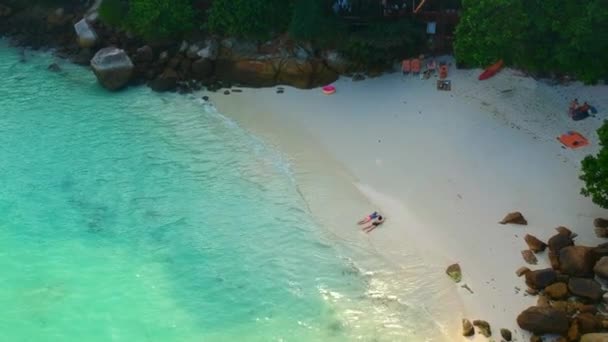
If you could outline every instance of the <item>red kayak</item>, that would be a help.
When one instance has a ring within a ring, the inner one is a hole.
[[[494,64],[486,68],[483,73],[480,74],[478,79],[481,80],[485,80],[490,78],[500,71],[500,70],[503,66],[503,61],[502,59],[500,60]]]

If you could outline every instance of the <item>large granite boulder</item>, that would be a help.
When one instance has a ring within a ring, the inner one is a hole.
[[[591,248],[583,246],[569,246],[562,248],[559,252],[559,263],[561,272],[576,277],[584,277],[592,275],[592,271],[594,266],[594,261],[591,252]]]
[[[221,80],[246,86],[257,87],[261,87],[272,86],[276,84],[276,80],[279,69],[280,60],[268,58],[263,59],[243,59],[239,60],[217,59],[215,68],[216,76]]]
[[[74,28],[77,36],[80,47],[84,48],[88,48],[92,47],[97,43],[98,37],[95,31],[85,18],[84,18],[74,24]]]
[[[596,316],[591,313],[581,313],[575,317],[579,324],[580,333],[584,334],[596,332],[600,329],[600,320]]]
[[[177,89],[177,83],[179,80],[179,75],[174,69],[168,68],[163,71],[163,73],[158,76],[148,84],[151,89],[158,92],[171,91]]]
[[[550,238],[548,241],[548,244],[550,251],[558,255],[559,255],[559,251],[563,248],[574,245],[574,243],[571,237],[563,234],[558,233]]]
[[[586,334],[581,336],[580,342],[608,342],[608,333],[589,333],[591,334]]]
[[[570,278],[568,285],[568,289],[573,295],[591,300],[595,302],[601,300],[603,293],[600,285],[595,280],[586,278]]]
[[[113,47],[109,47],[99,50],[91,60],[91,66],[100,84],[109,90],[117,90],[123,88],[129,81],[132,75],[134,66],[128,55],[126,54],[124,50]]]
[[[593,223],[595,227],[602,228],[608,228],[608,219],[600,218],[596,218]]]
[[[546,269],[536,270],[525,273],[525,281],[528,286],[533,289],[537,290],[541,290],[557,281],[557,274],[551,267]]]
[[[561,335],[566,334],[569,328],[569,321],[566,313],[551,307],[541,307],[533,306],[523,311],[517,318],[517,322],[520,328],[524,329],[538,335],[549,334],[559,334]]]
[[[604,256],[598,261],[596,263],[593,269],[593,272],[599,277],[604,279],[608,279],[608,257]]]
[[[203,48],[199,49],[196,53],[196,55],[200,58],[212,60],[214,60],[218,57],[219,51],[219,44],[217,40],[211,39],[207,39],[209,40],[206,40]]]
[[[340,53],[336,51],[331,50],[326,52],[324,56],[325,61],[328,67],[338,73],[341,74],[347,73],[352,67],[352,63],[345,57]]]
[[[151,46],[147,45],[144,45],[136,50],[136,52],[134,56],[134,61],[137,63],[148,63],[153,62],[154,58],[154,52]]]

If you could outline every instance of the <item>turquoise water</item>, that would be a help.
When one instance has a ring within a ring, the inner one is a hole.
[[[201,102],[172,94],[157,95],[142,87],[110,95],[98,86],[90,71],[62,63],[63,71],[57,74],[46,70],[53,57],[28,53],[25,62],[21,62],[18,52],[0,41],[0,169],[3,179],[0,194],[0,317],[3,341],[285,341],[348,340],[363,333],[345,322],[341,312],[327,297],[362,298],[369,284],[337,249],[322,237],[297,189],[283,155],[269,148],[229,120],[203,106]]]

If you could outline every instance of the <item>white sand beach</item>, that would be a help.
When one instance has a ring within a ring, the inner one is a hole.
[[[580,162],[585,155],[598,151],[596,130],[608,114],[608,86],[550,85],[507,69],[487,81],[477,81],[480,70],[456,70],[453,66],[448,77],[452,82],[452,91],[437,91],[435,83],[436,77],[426,80],[394,73],[358,82],[343,77],[335,83],[338,92],[330,96],[323,95],[319,89],[301,90],[286,87],[284,93],[278,95],[275,89],[248,89],[225,96],[222,92],[207,94],[219,111],[285,152],[291,158],[303,195],[313,212],[332,234],[367,253],[376,253],[396,270],[403,281],[404,275],[418,280],[409,293],[412,306],[423,306],[440,326],[446,340],[461,340],[460,319],[484,319],[489,322],[496,338],[501,327],[511,329],[516,337],[523,336],[514,319],[522,310],[536,302],[536,297],[526,296],[524,280],[516,277],[515,270],[525,264],[519,252],[527,248],[522,236],[529,232],[544,241],[556,233],[554,228],[563,224],[578,234],[577,243],[600,243],[593,230],[592,219],[608,214],[579,193],[582,184],[578,179]],[[568,103],[575,97],[598,107],[598,115],[575,123],[567,115]],[[387,215],[387,223],[368,235],[360,232],[354,223],[363,215],[376,209]],[[575,150],[564,149],[555,137],[570,130],[578,131],[589,139],[591,145]],[[528,227],[497,224],[508,211],[522,211],[528,221]],[[446,266],[457,261],[463,269],[463,282],[455,285],[444,273]],[[531,269],[548,267],[547,254],[539,254],[539,264]],[[462,287],[465,283],[473,292]]]

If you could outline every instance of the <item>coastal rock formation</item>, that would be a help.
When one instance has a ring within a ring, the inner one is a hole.
[[[453,281],[457,283],[461,281],[462,279],[462,273],[459,264],[452,264],[446,269],[446,273]]]
[[[608,333],[588,333],[590,334],[586,334],[581,337],[580,342],[607,342],[608,340]]]
[[[486,321],[482,320],[473,320],[473,325],[477,327],[480,334],[486,337],[490,337],[492,336],[490,324]]]
[[[178,79],[179,81],[179,76],[177,72],[171,68],[167,68],[162,74],[158,76],[148,84],[152,90],[160,92],[176,90]]]
[[[593,269],[593,272],[599,277],[604,279],[608,279],[608,257],[604,256],[597,261]]]
[[[133,60],[137,63],[149,63],[153,61],[154,59],[154,52],[152,48],[148,45],[144,45],[136,50],[135,55],[134,53]]]
[[[0,17],[7,17],[11,15],[12,13],[12,9],[6,5],[0,4]]]
[[[544,293],[550,298],[554,300],[565,299],[568,295],[568,288],[566,284],[562,282],[558,282],[550,285],[545,288]]]
[[[467,319],[462,319],[462,327],[463,331],[462,335],[466,337],[473,336],[475,332],[472,323]]]
[[[100,84],[109,90],[118,90],[125,86],[129,81],[132,75],[134,66],[130,59],[127,55],[124,50],[113,47],[108,47],[102,49],[97,52],[91,61],[91,66]]]
[[[560,270],[564,273],[576,277],[591,276],[594,263],[591,252],[591,248],[582,246],[569,246],[561,249],[559,253],[559,258]]]
[[[212,75],[213,71],[213,64],[211,60],[202,58],[201,59],[195,60],[192,64],[192,72],[195,78],[199,79],[203,79],[207,78]]]
[[[562,335],[567,333],[569,326],[569,321],[567,316],[564,312],[551,307],[541,307],[533,306],[523,311],[517,318],[517,322],[520,328],[531,332],[538,335],[549,334],[558,334]]]
[[[602,298],[603,292],[600,285],[595,280],[586,278],[570,278],[568,285],[569,290],[573,295],[588,299],[594,301],[598,301]]]
[[[505,224],[527,225],[527,221],[524,217],[520,212],[511,212],[506,215],[499,223],[504,225]]]
[[[555,270],[559,270],[560,268],[559,257],[557,254],[550,251],[548,253],[548,257],[551,267]]]
[[[580,339],[581,335],[579,324],[577,320],[573,320],[571,323],[567,333],[567,340],[570,341],[577,341]]]
[[[59,72],[61,71],[61,67],[56,63],[52,63],[47,67],[47,71],[48,70],[52,72]]]
[[[512,334],[510,330],[508,329],[502,328],[501,330],[500,328],[501,337],[502,337],[504,341],[508,342],[512,341]]]
[[[94,46],[97,42],[98,37],[95,31],[85,18],[83,18],[74,25],[74,29],[76,33],[78,40],[78,44],[83,48],[89,48]]]
[[[597,237],[604,238],[608,238],[608,228],[604,227],[595,227],[594,230]]]
[[[543,242],[534,236],[529,234],[526,234],[524,238],[524,239],[530,250],[531,250],[535,253],[538,253],[543,251],[546,249],[547,245]]]
[[[557,273],[552,269],[548,268],[546,269],[536,270],[525,273],[526,284],[531,288],[537,290],[543,289],[548,286],[556,282],[557,278]]]
[[[521,253],[523,258],[525,262],[532,265],[536,265],[538,261],[536,257],[532,251],[530,250],[522,250]]]
[[[580,332],[583,334],[595,332],[600,328],[600,323],[598,319],[591,313],[581,313],[575,318],[578,322]]]
[[[548,241],[548,244],[550,251],[558,255],[559,255],[559,251],[563,248],[574,245],[574,243],[571,237],[563,234],[558,233],[550,238]]]

